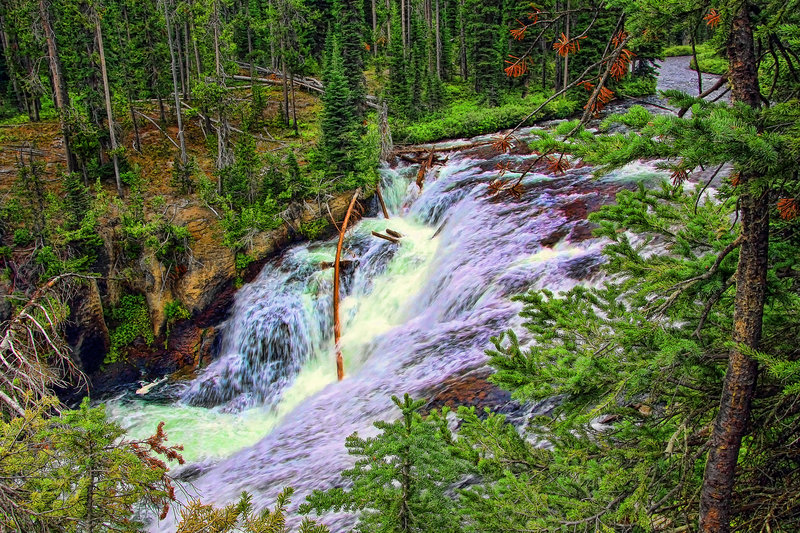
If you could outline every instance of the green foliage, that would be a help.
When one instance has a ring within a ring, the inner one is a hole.
[[[173,170],[171,179],[171,183],[180,194],[189,194],[194,190],[196,177],[200,173],[200,169],[196,157],[189,157],[185,166],[177,155],[173,165]]]
[[[235,253],[235,267],[237,271],[241,271],[248,267],[250,264],[256,260],[252,255],[239,252]]]
[[[276,201],[269,197],[258,203],[244,207],[238,212],[229,205],[223,206],[223,216],[219,223],[224,232],[223,245],[237,250],[245,250],[250,248],[252,240],[257,232],[274,230],[281,225],[280,209]]]
[[[353,468],[343,472],[343,476],[353,482],[350,489],[335,488],[327,491],[315,490],[300,508],[301,513],[329,511],[360,511],[357,531],[372,532],[414,532],[418,531],[455,532],[460,531],[453,500],[446,495],[447,488],[466,471],[466,462],[450,453],[449,449],[453,444],[446,420],[447,412],[435,412],[424,418],[419,412],[425,400],[414,401],[406,394],[403,400],[393,396],[392,400],[402,413],[402,418],[395,422],[376,422],[374,426],[382,432],[373,438],[362,438],[355,434],[348,437],[346,443],[349,453],[357,458]]]
[[[485,108],[472,101],[462,101],[451,104],[441,111],[414,123],[409,124],[395,123],[392,135],[397,142],[422,143],[451,138],[468,137],[495,132],[502,129],[516,126],[529,115],[531,111],[546,100],[547,96],[543,93],[530,95],[526,98],[516,99],[509,98],[509,102],[494,108]],[[579,109],[581,105],[579,101],[560,97],[547,105],[540,116],[532,117],[525,124],[530,125],[539,120],[550,118],[566,118]]]
[[[627,77],[614,88],[617,94],[624,97],[633,98],[652,95],[656,93],[657,80],[653,77]]]
[[[124,438],[124,431],[117,425],[107,420],[104,407],[90,408],[86,398],[78,410],[65,412],[60,416],[50,417],[58,402],[51,398],[45,400],[37,409],[7,421],[0,418],[0,483],[4,496],[0,501],[0,528],[12,531],[40,532],[49,531],[138,531],[143,525],[135,519],[134,510],[143,506],[165,512],[169,502],[174,500],[174,488],[166,474],[168,465],[157,455],[183,463],[178,447],[168,447],[163,429],[159,426],[156,435],[146,441],[131,441]]]
[[[327,219],[323,218],[319,218],[305,222],[301,222],[299,226],[299,231],[302,236],[309,240],[314,240],[325,232],[329,227],[329,223]]]
[[[111,311],[110,315],[113,325],[109,332],[110,344],[109,351],[104,360],[105,364],[121,361],[124,355],[122,351],[140,337],[150,345],[154,340],[153,329],[148,306],[144,295],[125,294]]]
[[[165,350],[168,346],[168,341],[174,324],[179,321],[187,319],[191,317],[191,312],[182,305],[180,301],[173,300],[165,303],[163,310],[166,323],[166,327],[164,345]]]
[[[181,518],[176,533],[289,533],[290,529],[286,525],[287,518],[286,513],[293,492],[293,488],[286,488],[278,495],[274,510],[266,509],[257,514],[253,508],[252,499],[248,492],[243,492],[238,502],[219,509],[196,500],[192,502],[185,508],[181,510]],[[305,517],[296,533],[329,533],[328,528]]]
[[[180,301],[174,300],[173,301],[169,301],[164,304],[164,315],[167,323],[174,323],[180,320],[190,318],[191,314],[181,303]]]

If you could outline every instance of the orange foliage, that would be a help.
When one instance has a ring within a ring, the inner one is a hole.
[[[536,3],[531,3],[530,6],[532,10],[531,12],[527,13],[527,15],[528,19],[533,21],[532,24],[537,24],[538,22],[539,15],[541,11],[540,7],[535,4]]]
[[[572,167],[568,160],[565,159],[563,154],[558,158],[551,156],[547,156],[547,164],[546,171],[551,174],[566,174],[564,173]]]
[[[731,184],[733,187],[737,187],[739,185],[740,181],[740,176],[738,173],[731,175]]]
[[[510,54],[509,57],[515,60],[514,61],[506,60],[505,61],[508,65],[504,70],[508,77],[519,77],[523,75],[527,72],[528,68],[523,58],[519,58]]]
[[[562,31],[561,37],[553,44],[553,48],[560,56],[565,57],[571,53],[577,53],[580,49],[580,45],[578,41],[587,37],[585,36],[574,39],[569,39]]]
[[[671,174],[672,183],[676,186],[681,184],[687,180],[689,176],[689,172],[687,169],[680,167],[676,167]]]
[[[714,28],[720,23],[720,15],[716,9],[711,9],[709,13],[704,18],[704,19],[709,27]]]
[[[506,172],[511,170],[511,163],[507,161],[506,162],[502,162],[497,164],[495,168],[498,170],[498,176],[502,177]]]
[[[509,152],[513,146],[514,137],[510,134],[500,136],[496,141],[492,143],[492,147],[496,150],[502,153]]]
[[[371,47],[369,43],[365,42],[364,41],[363,45],[365,49],[367,52],[371,51]]]
[[[521,27],[512,29],[510,31],[513,39],[520,41],[524,39],[528,26],[524,24],[517,19],[516,21],[521,25]]]
[[[604,107],[607,104],[614,98],[614,92],[605,87],[601,87],[599,92],[596,98],[585,105],[584,109],[589,108],[592,114],[597,115]],[[582,84],[588,91],[594,90],[594,85],[585,80]]]
[[[628,49],[622,49],[616,60],[611,66],[610,73],[613,78],[618,81],[622,79],[627,74],[631,60],[636,55]]]
[[[783,198],[778,201],[777,206],[779,213],[780,217],[785,220],[791,220],[797,217],[800,210],[797,201],[793,198]]]

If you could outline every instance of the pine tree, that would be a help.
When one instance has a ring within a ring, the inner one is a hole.
[[[333,176],[342,176],[350,173],[356,168],[353,160],[357,145],[356,136],[360,125],[357,121],[358,114],[345,76],[340,43],[337,36],[333,35],[330,41],[330,49],[327,58],[324,80],[325,84],[325,92],[323,96],[323,111],[321,121],[321,132],[320,151],[324,161],[326,174]]]
[[[447,426],[446,411],[423,418],[419,412],[425,401],[421,400],[414,401],[406,394],[403,400],[393,396],[392,400],[402,413],[402,418],[395,422],[376,422],[374,426],[382,431],[375,437],[364,439],[353,433],[346,442],[349,453],[357,458],[355,466],[342,474],[353,482],[352,488],[348,490],[336,488],[325,491],[315,490],[300,509],[301,513],[345,510],[360,511],[358,531],[405,533],[431,531],[444,533],[461,531],[453,500],[446,495],[447,488],[466,471],[466,462],[455,457],[448,449],[452,444],[450,431]]]
[[[351,108],[355,111],[354,122],[360,124],[363,119],[366,109],[366,80],[364,74],[366,48],[364,7],[363,2],[356,0],[334,0],[334,17],[337,22],[336,31],[339,37],[339,53],[341,54],[343,74],[347,84]]]

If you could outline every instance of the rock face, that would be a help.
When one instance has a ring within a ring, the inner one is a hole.
[[[221,244],[223,237],[214,213],[206,207],[190,204],[178,209],[171,223],[186,227],[192,235],[190,257],[186,264],[167,268],[152,255],[139,261],[140,274],[116,277],[114,269],[121,255],[113,229],[104,230],[105,256],[102,260],[109,272],[109,277],[81,291],[72,301],[72,322],[67,332],[68,340],[82,369],[90,376],[92,393],[95,397],[129,388],[136,388],[138,379],[149,381],[161,376],[179,371],[189,374],[210,362],[217,337],[216,326],[225,319],[239,285],[256,277],[266,261],[301,237],[297,230],[301,223],[320,218],[342,220],[352,195],[351,191],[335,195],[325,203],[308,202],[290,207],[284,217],[286,223],[274,231],[255,234],[248,254],[255,260],[242,270],[237,271],[234,252]],[[148,345],[141,337],[130,347],[125,362],[102,365],[109,346],[109,331],[105,321],[103,309],[115,304],[123,293],[136,293],[145,295],[156,341]],[[176,301],[190,313],[191,318],[168,324],[164,312],[165,303]]]

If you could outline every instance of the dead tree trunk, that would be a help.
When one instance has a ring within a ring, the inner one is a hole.
[[[117,192],[119,197],[123,197],[121,182],[117,149],[117,141],[114,126],[109,83],[108,78],[104,49],[101,25],[99,17],[93,9],[96,34],[104,92],[105,103],[111,147],[111,153],[113,162]]]
[[[71,149],[71,130],[67,116],[69,105],[69,97],[63,73],[54,32],[50,20],[50,14],[49,5],[43,0],[39,0],[39,8],[41,21],[47,44],[48,59],[54,91],[54,99],[55,107],[59,110],[60,124],[64,138],[64,144],[67,161],[67,168],[70,173],[77,171],[77,162],[74,154]]]
[[[334,268],[333,302],[334,324],[334,336],[336,355],[336,359],[337,377],[340,382],[344,376],[343,360],[340,343],[341,331],[341,325],[339,315],[340,264],[341,262],[341,254],[344,238],[353,209],[362,189],[358,188],[355,192],[348,207],[344,220],[340,228],[339,236],[335,258]]]
[[[173,39],[171,24],[168,11],[167,0],[164,0],[163,5],[165,20],[167,30],[168,44],[170,52],[172,81],[173,81],[173,92],[175,107],[175,111],[178,128],[178,137],[180,145],[180,151],[181,163],[185,166],[188,161],[185,138],[183,127],[182,116],[178,86],[177,62],[174,47],[175,43]]]

